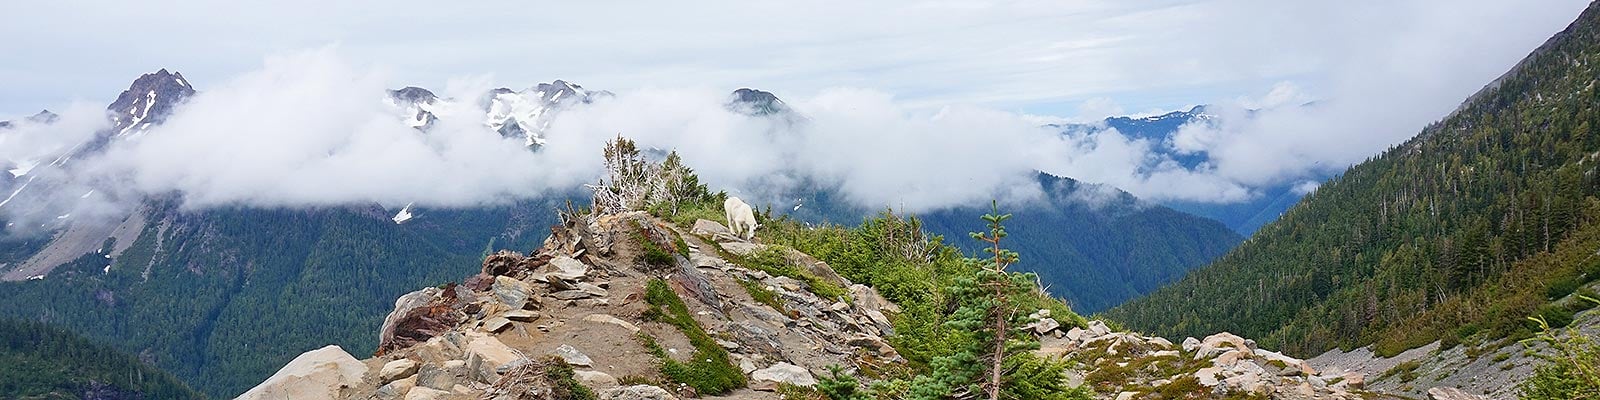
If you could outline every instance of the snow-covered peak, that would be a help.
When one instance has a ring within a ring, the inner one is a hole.
[[[400,108],[407,124],[412,127],[425,130],[432,125],[437,118],[435,112],[443,100],[440,99],[430,91],[417,87],[406,87],[401,89],[388,91],[389,97],[385,99],[390,105]]]
[[[542,146],[545,142],[545,132],[559,110],[570,105],[589,103],[598,98],[612,95],[604,91],[589,91],[578,85],[561,80],[549,83],[542,83],[520,91],[503,88],[495,89],[488,94],[484,102],[486,117],[485,124],[506,137],[523,138],[528,146]]]
[[[175,73],[162,69],[157,72],[143,75],[134,81],[108,108],[113,120],[113,135],[120,137],[134,135],[154,124],[159,124],[171,112],[173,108],[195,92],[189,82],[182,77],[181,73]]]

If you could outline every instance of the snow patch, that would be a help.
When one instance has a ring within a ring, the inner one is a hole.
[[[411,212],[412,203],[409,203],[399,211],[392,219],[396,224],[401,224],[413,218],[413,214]]]
[[[37,161],[30,160],[21,161],[15,168],[8,170],[15,177],[20,177],[27,174],[38,164]]]

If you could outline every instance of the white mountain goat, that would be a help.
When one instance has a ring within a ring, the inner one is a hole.
[[[753,237],[757,224],[752,207],[736,197],[730,197],[724,202],[725,216],[728,222],[728,227],[735,235],[747,240]]]

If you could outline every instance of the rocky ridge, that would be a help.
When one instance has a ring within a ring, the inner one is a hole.
[[[888,341],[900,309],[867,286],[854,284],[836,274],[826,263],[798,251],[739,239],[720,223],[699,219],[688,231],[639,211],[589,219],[569,218],[536,250],[528,254],[504,251],[486,257],[480,272],[461,283],[425,288],[400,297],[381,328],[378,353],[361,361],[332,346],[304,354],[241,398],[256,399],[311,385],[319,397],[395,399],[548,398],[567,388],[548,372],[571,367],[571,380],[607,399],[662,399],[698,397],[756,399],[778,398],[784,385],[811,386],[832,365],[858,376],[904,365],[905,361]],[[1201,398],[1239,396],[1286,399],[1360,399],[1365,376],[1358,373],[1321,374],[1307,362],[1257,347],[1253,341],[1225,333],[1175,344],[1165,339],[1114,331],[1098,320],[1083,327],[1060,323],[1046,310],[1037,311],[1029,328],[1041,338],[1040,355],[1076,361],[1065,379],[1092,387],[1100,397],[1112,399],[1161,398],[1177,393]],[[719,397],[661,377],[662,362],[690,363],[700,354],[689,334],[655,316],[646,287],[661,281],[687,306],[688,315],[722,348],[747,383]],[[767,273],[749,260],[775,251],[788,263],[819,279],[812,282]],[[849,289],[841,298],[819,297],[815,283]],[[650,261],[652,249],[671,249],[669,262]]]
[[[725,395],[729,398],[776,398],[779,385],[814,386],[817,375],[833,364],[851,369],[884,367],[905,362],[883,338],[893,332],[889,316],[899,310],[866,286],[849,284],[824,263],[794,251],[788,259],[841,287],[850,288],[850,299],[826,299],[813,293],[808,283],[740,265],[740,255],[766,250],[765,245],[737,240],[718,223],[701,220],[690,233],[641,212],[598,217],[594,223],[567,222],[530,255],[503,251],[486,258],[481,272],[458,285],[427,288],[402,296],[384,323],[377,356],[358,361],[334,347],[308,352],[240,398],[257,399],[314,381],[318,397],[399,399],[532,398],[529,394],[560,390],[559,385],[527,378],[548,369],[547,357],[555,357],[574,368],[574,379],[606,399],[659,399],[701,396],[690,387],[666,383],[658,378],[659,361],[641,338],[650,337],[673,359],[684,363],[695,350],[689,337],[672,326],[649,318],[645,289],[649,280],[662,279],[683,299],[695,321],[714,338],[748,380],[748,387]],[[663,266],[636,261],[649,250],[637,238],[671,249],[677,236],[685,247]],[[776,302],[756,300],[751,293],[772,293]]]

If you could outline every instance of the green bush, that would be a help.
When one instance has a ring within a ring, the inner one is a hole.
[[[1523,343],[1541,342],[1549,345],[1553,353],[1539,355],[1547,362],[1535,368],[1535,374],[1519,385],[1522,399],[1535,400],[1578,399],[1600,399],[1600,344],[1590,337],[1577,330],[1566,330],[1564,335],[1559,335],[1552,325],[1537,317],[1529,317],[1538,326],[1541,333]],[[1579,299],[1600,303],[1594,296]]]

